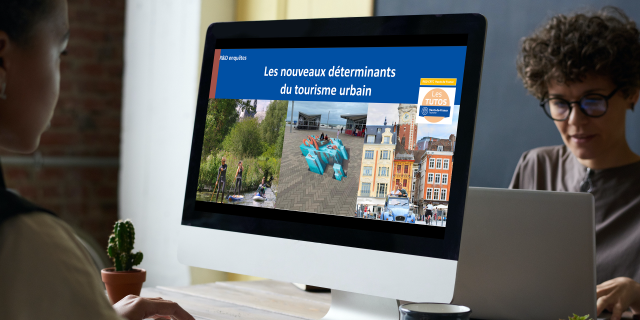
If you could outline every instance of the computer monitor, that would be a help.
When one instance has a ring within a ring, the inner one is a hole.
[[[211,25],[207,30],[181,229],[179,260],[187,265],[333,288],[332,307],[326,318],[356,318],[358,310],[347,317],[344,308],[381,309],[372,313],[398,319],[395,299],[449,303],[453,295],[471,157],[486,29],[486,18],[476,14],[385,17],[218,23]],[[428,215],[421,208],[429,207]]]

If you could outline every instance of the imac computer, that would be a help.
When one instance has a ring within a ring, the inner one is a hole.
[[[486,18],[477,14],[382,17],[217,23],[207,29],[181,228],[178,260],[187,265],[332,288],[332,306],[325,319],[398,319],[397,300],[451,303],[454,291],[471,158],[486,31]]]

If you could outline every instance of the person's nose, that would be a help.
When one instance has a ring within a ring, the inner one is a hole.
[[[570,105],[572,105],[571,114],[570,112],[569,118],[565,121],[567,121],[569,125],[578,126],[583,124],[589,121],[589,117],[586,115],[584,113],[580,108],[580,106],[579,102],[574,102]]]

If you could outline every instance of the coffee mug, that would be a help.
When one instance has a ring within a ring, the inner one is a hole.
[[[404,304],[399,307],[400,315],[400,320],[470,320],[471,309],[464,306],[446,304],[426,303],[407,303],[409,304]]]

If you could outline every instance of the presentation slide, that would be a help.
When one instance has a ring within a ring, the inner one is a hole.
[[[316,213],[400,223],[407,223],[446,227],[446,221],[455,148],[466,47],[462,46],[424,47],[237,49],[216,49],[202,150],[196,200],[200,201]]]

